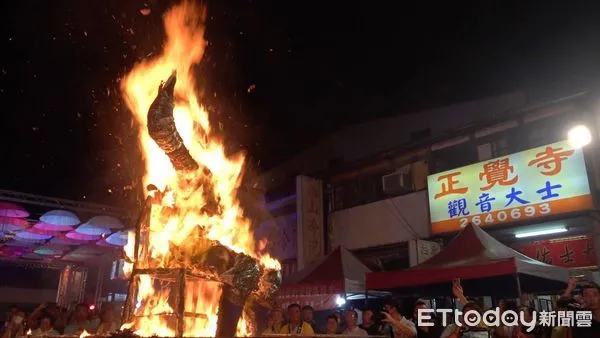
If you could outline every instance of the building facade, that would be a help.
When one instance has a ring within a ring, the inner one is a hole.
[[[295,182],[300,174],[322,181],[323,206],[321,232],[325,253],[340,245],[350,249],[367,263],[388,270],[409,267],[409,241],[423,239],[442,242],[452,237],[467,221],[479,224],[497,239],[526,254],[547,262],[572,268],[596,269],[598,254],[594,249],[598,244],[599,220],[596,210],[600,146],[599,142],[600,113],[594,92],[587,91],[540,100],[521,92],[409,114],[348,127],[261,176],[259,184],[267,191],[267,204],[273,217],[262,222],[261,229],[268,232],[274,254],[284,262],[284,273],[290,273],[304,265],[308,242],[302,238],[313,225],[305,224],[306,212],[300,205],[306,194]],[[592,131],[593,142],[581,149],[571,149],[565,141],[569,130],[576,125],[584,125]],[[566,229],[560,233],[542,236],[522,235],[528,232],[552,229]],[[550,167],[562,164],[568,158],[563,170],[554,174]],[[554,211],[537,210],[550,201]],[[548,149],[550,160],[535,157]],[[453,176],[455,169],[464,169],[463,177]],[[505,200],[514,189],[512,201]],[[561,161],[551,162],[556,154]],[[485,194],[495,202],[485,201]],[[439,195],[450,190],[449,196]]]

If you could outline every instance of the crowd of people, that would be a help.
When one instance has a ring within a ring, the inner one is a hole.
[[[421,326],[418,317],[419,310],[428,308],[428,302],[419,299],[414,303],[410,315],[404,316],[397,301],[393,299],[386,299],[380,309],[361,309],[362,319],[359,324],[359,313],[353,308],[333,311],[322,323],[316,323],[313,308],[307,305],[302,307],[298,304],[290,304],[286,310],[277,307],[269,313],[267,325],[263,335],[277,334],[308,335],[320,334],[354,336],[381,336],[397,338],[539,338],[600,338],[600,287],[594,284],[582,286],[580,294],[575,293],[575,281],[571,280],[568,287],[557,303],[557,311],[590,311],[592,318],[589,327],[567,327],[557,322],[554,327],[540,324],[528,332],[526,325],[487,327],[482,323],[476,326],[460,325],[450,322],[444,327],[441,320],[434,315]],[[0,333],[0,338],[14,338],[26,336],[38,337],[64,335],[78,336],[85,331],[91,334],[101,334],[114,332],[119,329],[118,317],[114,308],[107,304],[98,311],[85,304],[74,305],[69,309],[62,308],[54,303],[43,303],[28,314],[17,306],[11,307]],[[518,305],[517,301],[507,299],[500,301],[499,307],[500,315],[510,310],[523,316],[528,323],[536,314],[533,309],[525,304]],[[481,313],[485,310],[479,303],[470,300],[464,295],[460,281],[456,280],[453,285],[453,295],[462,305],[463,314],[471,310]]]
[[[315,323],[313,307],[307,305],[302,307],[298,304],[290,304],[285,312],[282,308],[275,308],[270,312],[266,329],[262,335],[277,334],[308,335],[321,334],[355,336],[382,336],[396,338],[544,338],[600,338],[600,287],[594,284],[585,285],[578,295],[572,294],[576,284],[573,279],[557,303],[557,311],[591,311],[592,317],[589,327],[577,327],[574,322],[571,327],[563,326],[557,321],[554,326],[542,325],[541,320],[531,331],[526,325],[487,327],[483,322],[474,326],[456,324],[452,322],[442,325],[442,321],[433,314],[431,319],[422,321],[431,325],[419,325],[418,310],[428,308],[428,302],[418,299],[412,308],[412,313],[407,317],[401,313],[399,304],[394,299],[385,300],[380,311],[367,308],[362,310],[362,323],[358,323],[358,313],[355,309],[349,308],[343,311],[336,310],[328,316],[323,323]],[[523,317],[526,322],[531,322],[534,315],[540,316],[531,306],[523,304],[519,306],[516,300],[507,299],[500,301],[499,308],[500,315],[510,310]],[[481,313],[485,310],[479,303],[466,299],[459,279],[453,283],[453,295],[462,305],[462,314],[472,310]],[[459,318],[460,323],[464,323],[463,318]]]
[[[92,309],[86,304],[77,304],[68,309],[63,308],[54,303],[42,303],[30,313],[28,314],[18,306],[12,306],[7,314],[5,323],[0,332],[0,338],[14,338],[26,336],[39,337],[49,336],[68,335],[79,336],[83,331],[100,334],[119,330],[118,316],[115,315],[115,310],[108,304],[99,311]]]

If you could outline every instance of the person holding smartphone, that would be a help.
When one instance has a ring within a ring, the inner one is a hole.
[[[409,338],[416,337],[417,335],[415,324],[400,314],[398,304],[393,300],[387,300],[384,306],[384,311],[380,312],[386,317],[381,321],[387,324],[384,328],[384,334],[389,337],[396,338]]]

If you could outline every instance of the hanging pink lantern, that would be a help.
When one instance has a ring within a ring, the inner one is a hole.
[[[69,225],[49,224],[51,223],[38,222],[38,223],[34,225],[34,228],[47,231],[62,232],[70,231],[73,230],[73,227]]]
[[[60,225],[73,226],[77,225],[81,222],[75,213],[65,210],[53,210],[46,213],[40,217],[40,221],[51,224]]]
[[[96,241],[102,238],[100,237],[102,236],[94,235],[89,235],[83,234],[73,231],[69,232],[65,235],[65,236],[70,239],[74,240],[83,241]]]
[[[86,224],[90,226],[99,228],[118,229],[123,229],[124,227],[123,223],[118,219],[114,217],[105,215],[100,215],[102,216],[97,216],[93,217],[84,224]]]
[[[29,216],[30,215],[28,211],[23,207],[20,205],[14,203],[8,202],[0,202],[0,216],[9,217],[21,218],[25,218]]]
[[[22,218],[9,217],[5,216],[0,216],[0,233],[5,232],[15,231],[17,230],[26,229],[30,225],[28,221]]]

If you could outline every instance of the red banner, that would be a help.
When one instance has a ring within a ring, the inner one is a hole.
[[[298,304],[302,306],[310,305],[316,311],[320,311],[333,309],[337,307],[336,298],[337,300],[338,295],[328,294],[330,295],[308,295],[286,296],[281,296],[277,298],[278,303],[284,308],[291,304]]]
[[[337,294],[344,293],[343,281],[339,280],[334,281],[325,281],[314,283],[290,284],[283,284],[280,288],[278,294],[280,296],[294,297],[299,296],[307,296],[322,295]]]
[[[286,285],[284,284],[279,290],[277,298],[278,303],[285,307],[290,304],[295,303],[302,305],[300,306],[310,305],[316,310],[326,310],[336,308],[336,300],[338,296],[344,293],[342,281],[324,281],[319,283],[311,283]]]
[[[580,267],[595,266],[597,262],[592,236],[578,236],[576,237],[561,238],[549,240],[539,241],[531,243],[515,245],[515,250],[519,251],[527,256],[543,262],[549,264],[568,268],[573,267]]]

